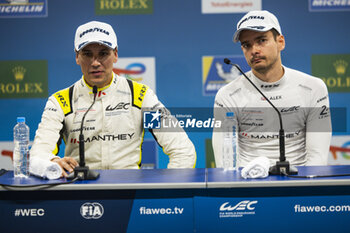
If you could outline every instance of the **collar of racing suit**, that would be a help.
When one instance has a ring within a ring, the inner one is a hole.
[[[283,76],[278,81],[274,82],[265,82],[261,80],[252,73],[254,72],[249,72],[248,76],[258,88],[264,91],[276,91],[282,89],[286,85],[288,77],[288,69],[285,69],[287,68],[283,66],[284,72]]]
[[[115,85],[117,81],[117,77],[112,71],[112,76],[113,76],[110,83],[106,86],[102,88],[98,88],[97,96],[95,97],[99,98],[102,98],[107,95],[110,89],[109,87],[114,84]],[[84,76],[83,74],[81,81],[82,79],[81,84],[84,88],[84,92],[89,95],[93,98],[93,94],[92,90],[93,88],[85,82]]]

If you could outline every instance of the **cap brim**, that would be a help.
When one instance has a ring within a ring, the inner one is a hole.
[[[109,42],[100,40],[98,41],[86,41],[79,44],[75,49],[77,51],[79,51],[88,45],[91,44],[97,43],[98,44],[103,45],[111,49],[113,49],[117,48],[117,46],[113,47],[113,45]]]
[[[233,36],[233,40],[236,44],[239,40],[240,33],[244,30],[247,30],[261,32],[265,32],[270,30],[274,27],[266,27],[263,29],[253,28],[245,27],[247,28],[242,28],[236,31]]]

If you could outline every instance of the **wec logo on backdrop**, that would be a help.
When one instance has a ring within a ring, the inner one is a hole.
[[[242,217],[245,215],[254,215],[255,213],[255,205],[259,202],[255,200],[254,201],[246,200],[245,200],[233,205],[232,205],[228,202],[223,203],[219,208],[219,216],[220,218],[233,217]]]
[[[251,201],[245,200],[240,202],[234,206],[229,205],[229,202],[226,202],[220,206],[220,211],[225,211],[242,210],[253,210],[256,208],[251,205],[253,205],[257,203],[257,201]]]
[[[14,216],[19,217],[41,217],[45,215],[45,210],[41,208],[37,209],[35,208],[31,208],[33,209],[16,209],[14,212]]]

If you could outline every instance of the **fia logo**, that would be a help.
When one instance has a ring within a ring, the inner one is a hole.
[[[144,114],[144,128],[151,129],[159,129],[161,126],[161,114],[158,109],[155,113],[155,111],[145,111]]]
[[[104,212],[103,206],[99,203],[95,202],[91,203],[85,203],[81,206],[80,211],[81,215],[86,219],[97,219],[101,218]]]

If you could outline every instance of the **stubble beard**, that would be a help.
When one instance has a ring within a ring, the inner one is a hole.
[[[267,62],[266,58],[263,58],[263,59],[266,63],[266,65],[259,65],[259,64],[255,67],[252,65],[251,64],[252,69],[253,69],[258,73],[265,75],[277,64],[277,59],[278,61],[277,57],[269,63]]]

